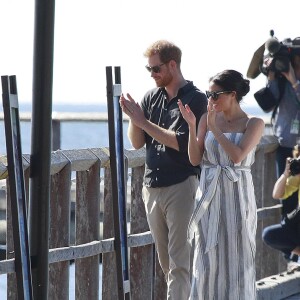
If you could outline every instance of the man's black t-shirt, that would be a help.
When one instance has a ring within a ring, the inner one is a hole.
[[[207,100],[206,95],[193,85],[193,82],[189,81],[184,87],[180,88],[176,97],[167,102],[167,93],[164,88],[155,88],[146,93],[141,103],[141,106],[147,119],[161,127],[167,129],[175,131],[179,147],[179,151],[168,147],[158,142],[145,132],[146,142],[146,166],[144,178],[144,184],[149,187],[164,187],[179,183],[183,181],[190,176],[200,174],[200,166],[192,166],[189,161],[188,152],[188,146],[189,130],[188,125],[182,116],[177,103],[178,99],[182,100],[183,105],[188,104],[195,115],[197,120],[197,125],[203,113],[207,112]]]

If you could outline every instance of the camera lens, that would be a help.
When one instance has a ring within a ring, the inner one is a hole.
[[[292,159],[290,162],[290,171],[292,176],[294,176],[298,174],[300,174],[300,160],[296,159]]]
[[[277,57],[277,58],[273,60],[274,66],[275,71],[282,72],[288,72],[289,70],[289,65],[290,61],[289,57],[283,56],[281,57]]]

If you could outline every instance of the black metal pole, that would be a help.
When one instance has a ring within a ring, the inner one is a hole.
[[[119,300],[130,299],[130,289],[128,269],[127,227],[126,214],[126,207],[125,188],[123,136],[122,129],[122,116],[119,105],[119,98],[121,94],[121,80],[120,67],[115,67],[115,80],[116,84],[113,84],[112,75],[112,67],[106,67],[107,91],[108,116],[109,132],[110,163],[112,180],[113,209],[114,223],[115,245],[117,274],[118,296]]]
[[[49,250],[49,232],[50,198],[51,131],[52,99],[53,69],[54,35],[55,0],[35,0],[35,9],[34,40],[33,75],[33,92],[31,150],[30,189],[30,205],[29,210],[30,232],[30,247],[32,258],[32,275],[33,293],[35,299],[48,299],[48,290],[49,262],[48,258]]]
[[[118,186],[119,215],[120,225],[121,252],[123,261],[123,273],[124,281],[129,280],[128,259],[127,233],[126,202],[126,195],[125,176],[127,173],[125,175],[124,151],[123,134],[123,122],[122,111],[119,104],[120,93],[121,91],[117,91],[114,97],[114,110],[116,126],[116,135],[115,137],[116,151],[118,154],[117,168]],[[121,67],[115,67],[115,87],[119,86],[120,90],[121,90]]]
[[[15,270],[17,282],[17,289],[18,299],[31,300],[33,299],[32,288],[30,255],[29,251],[27,219],[26,198],[24,179],[23,165],[21,143],[21,137],[17,91],[16,76],[1,76],[2,83],[3,101],[6,141],[9,182],[9,186],[11,201],[10,203],[11,207],[13,234],[15,261]]]

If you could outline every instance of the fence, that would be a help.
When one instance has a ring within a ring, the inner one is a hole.
[[[75,293],[76,299],[103,299],[117,299],[116,279],[114,249],[111,185],[108,148],[95,148],[76,150],[60,150],[52,152],[51,159],[50,232],[49,269],[49,299],[69,299],[69,263],[74,260],[75,266]],[[125,150],[128,181],[128,236],[130,271],[130,281],[131,299],[165,299],[166,286],[159,265],[154,263],[156,259],[152,238],[148,227],[141,195],[145,158],[145,149],[138,150]],[[264,227],[270,224],[277,223],[280,217],[280,205],[274,205],[274,201],[271,196],[275,178],[275,168],[274,159],[277,143],[273,136],[264,136],[257,149],[255,162],[252,168],[258,212],[257,248],[256,263],[257,280],[283,271],[286,267],[280,253],[265,246],[261,239],[261,232]],[[8,299],[16,299],[12,233],[10,211],[10,195],[7,193],[7,232],[6,236],[7,258],[0,262],[0,274],[8,274]],[[29,155],[23,155],[26,189],[28,195],[30,160]],[[6,156],[0,158],[0,177],[3,181],[7,179]],[[100,288],[99,273],[100,261],[102,265],[102,295],[99,295]],[[71,179],[75,171],[76,179]],[[72,222],[72,213],[76,222]]]

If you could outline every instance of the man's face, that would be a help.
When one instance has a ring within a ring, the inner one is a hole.
[[[165,87],[169,85],[173,79],[173,76],[170,71],[169,67],[169,63],[162,63],[158,54],[156,54],[148,58],[148,69],[150,73],[151,71],[151,77],[155,80],[157,88],[158,87]]]

